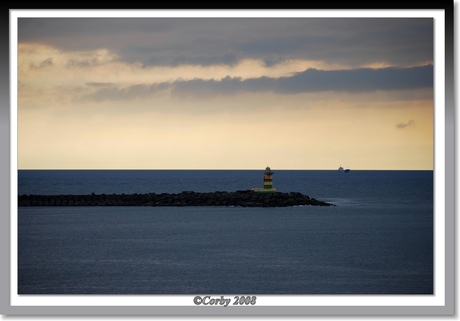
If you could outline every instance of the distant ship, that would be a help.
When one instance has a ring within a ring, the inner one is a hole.
[[[339,172],[341,172],[347,173],[351,170],[349,169],[344,169],[341,165],[338,169]]]

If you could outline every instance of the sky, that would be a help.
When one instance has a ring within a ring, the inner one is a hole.
[[[434,26],[432,18],[158,18],[18,18],[17,71],[18,88],[17,103],[18,169],[264,169],[267,165],[274,169],[336,169],[340,166],[364,170],[433,170],[434,75]]]

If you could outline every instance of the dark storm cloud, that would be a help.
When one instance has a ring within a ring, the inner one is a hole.
[[[323,19],[319,18],[261,18],[254,19],[231,18],[133,18],[101,18],[97,19],[83,18],[20,18],[18,25],[18,38],[20,43],[43,43],[65,50],[91,50],[103,48],[109,49],[119,55],[121,60],[129,62],[140,62],[145,65],[169,65],[192,64],[202,65],[221,64],[232,65],[245,58],[259,59],[270,65],[290,59],[318,60],[355,66],[383,61],[394,65],[413,64],[432,61],[433,57],[433,19],[419,18],[406,19],[396,18],[342,18]]]
[[[89,85],[93,87],[103,87],[86,96],[82,99],[99,101],[108,100],[127,100],[149,96],[159,91],[170,89],[177,95],[197,95],[201,96],[222,95],[232,95],[241,93],[270,92],[281,94],[293,94],[332,91],[337,92],[358,93],[380,91],[411,90],[429,88],[433,88],[433,65],[419,67],[405,68],[387,68],[377,69],[363,68],[352,70],[338,70],[328,71],[313,69],[308,69],[301,73],[297,73],[290,77],[271,78],[266,77],[246,79],[227,77],[220,80],[205,80],[201,79],[185,80],[179,80],[151,85],[141,84],[125,88],[119,88],[115,86]]]

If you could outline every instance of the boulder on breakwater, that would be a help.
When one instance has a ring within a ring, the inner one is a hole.
[[[18,196],[18,205],[21,206],[229,206],[252,207],[280,207],[305,205],[320,206],[333,206],[335,205],[320,201],[297,192],[283,193],[279,192],[273,193],[260,193],[252,190],[229,192],[222,191],[198,193],[200,192],[186,191],[175,194],[163,193],[159,194],[155,193],[137,194],[101,194],[97,195],[93,193],[89,195],[22,195]]]

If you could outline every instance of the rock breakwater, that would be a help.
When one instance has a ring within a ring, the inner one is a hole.
[[[89,195],[22,195],[18,196],[18,205],[21,206],[229,206],[252,207],[280,207],[305,205],[318,206],[333,206],[335,205],[318,200],[297,192],[283,193],[279,192],[273,193],[261,193],[250,190],[245,191],[227,192],[221,191],[198,193],[200,192],[186,191],[175,194],[163,193],[159,194],[155,193],[137,194],[97,194],[93,193]]]

